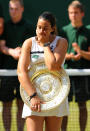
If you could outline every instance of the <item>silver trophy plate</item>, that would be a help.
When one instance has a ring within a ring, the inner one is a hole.
[[[30,67],[28,74],[30,78],[31,81],[36,89],[38,95],[41,99],[42,100],[46,103],[45,104],[41,104],[41,111],[47,111],[53,109],[57,107],[64,101],[68,94],[70,89],[70,83],[69,78],[64,69],[62,68],[61,67],[60,71],[49,71],[45,65],[46,64],[42,61],[38,61],[38,62],[33,63]],[[25,104],[26,103],[30,108],[30,98],[22,86],[20,86],[20,91],[21,97]]]

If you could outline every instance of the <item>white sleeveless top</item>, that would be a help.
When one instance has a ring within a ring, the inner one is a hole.
[[[48,111],[44,112],[35,112],[30,109],[25,103],[24,105],[22,114],[22,118],[25,118],[32,115],[41,116],[55,116],[60,117],[68,115],[69,113],[68,98],[66,98],[66,100],[58,107],[53,110]],[[36,60],[40,58],[44,58],[44,52],[43,47],[42,47],[39,45],[37,43],[34,36],[33,38],[32,36],[32,41],[31,56],[31,62],[35,62]],[[55,40],[50,44],[50,47],[52,51],[55,49],[57,42],[61,37],[60,36],[56,36]]]
[[[40,58],[44,58],[44,52],[43,47],[42,47],[39,45],[37,43],[34,36],[33,38],[32,36],[32,42],[31,55],[31,61],[34,62],[38,59]],[[50,45],[51,50],[53,51],[55,49],[57,42],[61,37],[60,36],[56,36],[56,37],[52,43]]]

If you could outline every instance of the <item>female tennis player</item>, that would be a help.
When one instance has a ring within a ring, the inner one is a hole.
[[[26,40],[23,44],[21,53],[18,64],[18,77],[20,82],[22,86],[30,97],[30,107],[28,107],[25,103],[23,109],[22,117],[26,119],[26,123],[27,131],[43,131],[43,124],[45,120],[45,131],[59,131],[59,130],[61,127],[62,120],[63,116],[64,116],[68,115],[69,111],[68,106],[68,101],[66,97],[65,101],[56,108],[52,110],[44,112],[41,111],[41,104],[44,104],[44,101],[41,100],[38,95],[35,88],[33,88],[33,85],[28,75],[28,68],[33,60],[36,61],[40,58],[43,58],[48,69],[48,70],[53,71],[59,71],[62,66],[64,62],[65,56],[67,49],[68,45],[67,40],[61,37],[56,35],[55,31],[56,25],[56,20],[52,13],[48,12],[43,12],[39,17],[37,23],[36,32],[36,36],[33,37]]]

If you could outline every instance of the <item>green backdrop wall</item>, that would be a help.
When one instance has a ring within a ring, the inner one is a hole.
[[[24,17],[26,17],[35,24],[36,24],[37,19],[40,14],[44,11],[49,11],[51,12],[56,16],[57,20],[57,25],[60,27],[65,25],[68,24],[69,20],[68,19],[68,15],[67,10],[68,4],[73,0],[24,0],[25,11],[24,12]],[[89,16],[90,8],[90,0],[79,0],[84,4],[85,8],[85,12],[84,23],[88,25],[89,23],[90,25],[90,14]],[[9,0],[0,0],[0,2],[2,5],[4,13],[5,19],[6,21],[9,18],[8,7]]]

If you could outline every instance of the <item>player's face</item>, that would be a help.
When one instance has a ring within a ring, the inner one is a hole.
[[[69,18],[72,24],[73,23],[78,23],[82,22],[82,20],[84,16],[84,12],[81,12],[79,8],[77,8],[70,6],[68,10]]]
[[[11,18],[11,19],[20,18],[22,17],[22,12],[23,14],[24,9],[20,4],[18,1],[16,2],[10,2],[9,5],[9,11]]]
[[[45,20],[42,18],[40,18],[37,23],[36,33],[39,40],[45,42],[43,41],[48,41],[51,33],[53,31],[53,27],[52,29],[50,22],[46,20]]]

